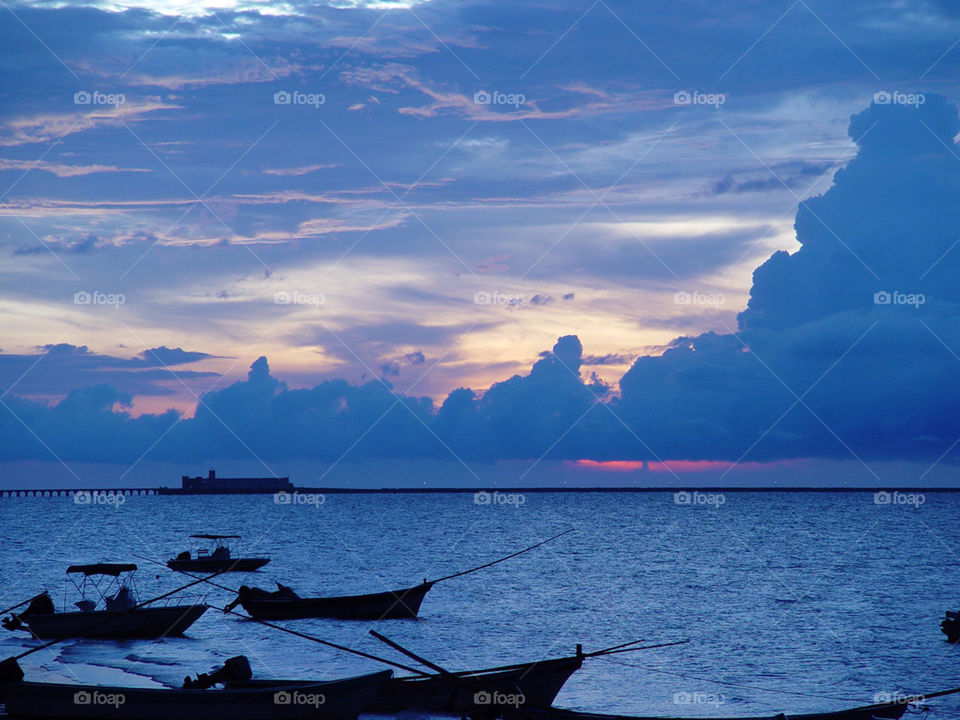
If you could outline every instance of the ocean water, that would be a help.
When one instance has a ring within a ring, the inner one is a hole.
[[[289,584],[302,595],[339,595],[396,589],[472,567],[573,527],[574,532],[506,563],[437,585],[426,597],[419,621],[352,622],[329,620],[291,621],[289,627],[405,663],[411,663],[367,634],[371,627],[448,669],[469,669],[571,654],[578,642],[588,651],[642,638],[650,644],[688,639],[688,644],[588,660],[560,692],[556,705],[592,711],[696,717],[812,712],[872,702],[877,694],[912,693],[960,686],[960,650],[947,644],[937,625],[945,610],[960,608],[960,494],[935,493],[878,503],[872,493],[737,492],[678,504],[673,493],[534,493],[480,505],[471,494],[328,495],[316,504],[276,504],[272,496],[130,497],[120,506],[75,504],[68,498],[0,498],[0,607],[7,607],[47,587],[57,604],[76,599],[64,573],[68,563],[135,560],[140,593],[145,599],[190,581],[134,555],[163,561],[187,547],[192,532],[237,533],[244,538],[234,550],[272,556],[261,572],[226,574],[217,579],[229,586]],[[257,677],[329,678],[379,669],[377,664],[211,610],[182,637],[151,641],[68,641],[22,660],[29,679],[178,686],[185,675],[207,670],[231,655],[247,654]],[[2,630],[0,652],[6,658],[38,642]],[[960,700],[947,698],[931,702],[941,718],[960,715]],[[224,605],[232,596],[216,589],[195,587],[213,604]]]

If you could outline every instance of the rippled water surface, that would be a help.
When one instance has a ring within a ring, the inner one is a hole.
[[[336,595],[396,589],[477,565],[572,527],[575,532],[507,563],[435,586],[425,599],[421,621],[350,622],[327,620],[293,621],[287,625],[335,642],[405,661],[366,633],[372,627],[448,669],[467,669],[569,654],[579,642],[589,651],[642,637],[651,643],[690,639],[689,644],[587,661],[559,695],[557,705],[588,710],[651,715],[720,716],[823,710],[871,702],[876,693],[927,691],[960,685],[960,653],[946,643],[937,626],[945,609],[960,609],[960,494],[927,494],[922,505],[876,504],[869,493],[727,493],[722,505],[677,505],[672,493],[531,493],[522,505],[477,505],[469,494],[330,495],[319,505],[276,505],[271,496],[131,497],[120,507],[76,505],[65,497],[0,499],[2,607],[10,605],[46,587],[59,605],[64,601],[65,566],[78,562],[136,560],[140,593],[144,599],[184,583],[182,577],[134,558],[137,554],[162,561],[187,547],[187,535],[199,531],[242,534],[240,551],[269,554],[273,561],[258,573],[222,575],[225,585],[287,583],[303,595]],[[184,637],[152,641],[71,641],[24,659],[30,679],[174,685],[234,654],[247,654],[257,676],[327,678],[379,668],[374,664],[211,610]],[[9,656],[32,644],[22,634],[2,631],[0,652]],[[960,701],[936,700],[937,717],[958,717]],[[231,596],[212,589],[207,601],[223,605]],[[706,702],[683,703],[688,694]]]

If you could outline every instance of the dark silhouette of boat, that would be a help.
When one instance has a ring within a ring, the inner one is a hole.
[[[145,688],[36,682],[23,681],[23,675],[15,661],[5,660],[0,675],[0,699],[5,705],[7,717],[28,719],[99,720],[195,720],[355,720],[373,695],[393,674],[389,670],[336,680],[313,682],[292,686],[267,680],[255,687],[239,688],[235,687],[213,688],[216,683],[227,683],[231,675],[238,680],[250,677],[249,664],[244,656],[229,659],[222,670],[210,675],[200,675],[196,680],[186,679],[184,688]]]
[[[491,709],[496,709],[498,716],[504,707],[484,707],[483,698],[523,698],[523,703],[549,707],[570,676],[582,666],[584,655],[580,652],[575,656],[551,659],[479,670],[398,677],[388,680],[369,700],[364,709],[364,713],[391,714],[414,711],[471,716],[488,716]],[[234,681],[230,687],[261,686],[268,681]],[[306,681],[281,681],[296,686]]]
[[[359,620],[416,619],[425,596],[435,584],[470,574],[503,562],[528,552],[570,532],[566,530],[531,546],[473,568],[432,580],[425,579],[418,585],[401,589],[360,595],[304,598],[300,596],[290,587],[278,583],[276,592],[242,585],[237,591],[237,597],[226,607],[225,612],[229,612],[239,604],[254,620],[283,620],[313,618],[329,618]]]
[[[414,587],[386,592],[349,596],[313,598],[302,598],[289,587],[277,583],[278,591],[270,592],[244,585],[239,588],[237,597],[227,607],[227,611],[232,610],[238,603],[253,618],[259,620],[284,620],[310,618],[331,618],[357,620],[415,619],[425,596],[434,583],[426,581]]]
[[[192,556],[189,550],[182,552],[175,557],[168,560],[166,564],[170,569],[180,571],[215,572],[253,572],[270,562],[270,557],[233,557],[229,548],[224,540],[240,539],[240,535],[192,534],[191,538],[213,541],[214,545],[212,551],[205,548],[198,550],[196,556]]]
[[[74,604],[79,610],[57,612],[49,594],[45,591],[31,600],[26,610],[2,620],[3,627],[9,630],[27,629],[34,637],[43,639],[76,637],[97,638],[157,638],[172,635],[182,635],[209,607],[204,603],[179,604],[151,607],[141,607],[132,574],[138,569],[135,564],[98,563],[68,566],[67,573],[82,598]],[[97,593],[99,600],[86,597],[91,589]],[[82,575],[83,579],[79,584],[73,579],[73,575]],[[97,581],[103,577],[112,578],[107,583]],[[103,609],[96,609],[102,600]]]
[[[947,611],[944,618],[940,624],[941,631],[946,635],[948,643],[957,643],[960,639],[960,613],[952,611]]]

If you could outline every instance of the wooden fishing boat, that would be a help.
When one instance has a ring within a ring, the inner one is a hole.
[[[580,652],[577,656],[558,658],[479,670],[397,677],[387,681],[369,701],[364,712],[378,714],[394,714],[409,711],[417,711],[459,716],[468,715],[486,716],[494,709],[498,714],[509,707],[512,701],[549,707],[570,676],[582,666],[584,655]],[[232,681],[231,687],[261,686],[268,681]],[[297,681],[276,681],[298,686]]]
[[[237,591],[237,598],[226,607],[228,612],[239,604],[255,620],[283,620],[313,618],[329,618],[355,620],[417,619],[425,594],[436,584],[479,571],[523,554],[571,532],[567,530],[524,549],[473,568],[433,580],[424,579],[420,585],[384,592],[356,595],[325,597],[302,597],[287,586],[277,583],[277,590],[269,591],[254,587],[242,586]]]
[[[213,541],[213,549],[201,548],[194,557],[189,550],[182,552],[175,557],[168,560],[166,564],[170,569],[180,571],[214,572],[218,573],[227,572],[253,572],[270,562],[270,557],[233,557],[225,540],[240,539],[239,535],[193,534],[191,538]]]
[[[45,592],[33,598],[25,611],[2,620],[3,627],[11,631],[21,629],[28,630],[34,637],[43,639],[76,637],[95,638],[156,638],[182,634],[209,609],[205,603],[172,604],[163,606],[141,607],[133,576],[138,567],[134,564],[98,563],[71,566],[66,569],[69,577],[82,598],[74,604],[79,610],[57,612],[49,594]],[[90,591],[95,591],[99,599],[88,598]],[[83,577],[79,584],[73,579],[76,574]],[[96,609],[102,601],[103,608]]]
[[[237,597],[226,608],[231,611],[238,603],[253,618],[259,620],[284,620],[310,618],[329,618],[357,620],[412,619],[417,618],[423,599],[434,583],[426,581],[414,587],[391,591],[351,596],[308,598],[299,597],[291,588],[279,584],[276,592],[270,592],[244,585],[239,588]]]
[[[89,720],[171,720],[355,720],[373,695],[393,674],[387,670],[362,676],[290,686],[271,681],[257,687],[241,688],[212,688],[215,682],[226,682],[226,677],[200,675],[201,682],[189,681],[187,688],[137,688],[114,686],[29,682],[8,677],[0,686],[0,699],[4,703],[8,717],[28,719]],[[227,662],[241,667],[245,664],[249,679],[249,665],[241,655]]]
[[[894,701],[828,712],[804,714],[781,714],[770,716],[757,716],[710,719],[711,720],[788,720],[853,720],[899,720],[908,708],[909,703],[902,701]],[[523,707],[515,710],[511,709],[504,713],[504,720],[684,720],[681,718],[628,716],[590,713],[554,708]]]
[[[516,705],[533,705],[549,707],[571,675],[582,667],[583,657],[580,655],[473,671],[431,675],[424,677],[401,677],[390,680],[378,691],[366,708],[367,712],[392,714],[410,710],[459,715],[486,715],[493,710],[498,715]]]

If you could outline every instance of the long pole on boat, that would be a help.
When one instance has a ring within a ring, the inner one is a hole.
[[[335,649],[398,668],[419,676],[429,676],[420,670],[358,650],[327,641],[312,635],[294,630],[265,621],[257,619],[245,614],[230,609],[209,605],[213,609],[245,619],[273,629]],[[173,572],[192,577],[196,577],[185,571],[171,568],[160,562],[149,558],[137,556],[142,560],[165,567]],[[208,578],[200,578],[197,582],[209,582]],[[214,583],[209,583],[215,586],[222,587]]]
[[[497,564],[513,558],[530,551],[567,534],[573,532],[574,528],[571,528],[524,549],[495,560],[467,570],[459,572],[430,581],[429,584],[433,584],[441,582],[466,575]]]
[[[446,676],[455,677],[454,674],[439,666],[421,657],[401,646],[397,643],[371,629],[369,632],[370,635],[392,648],[430,669],[442,675]]]
[[[237,590],[221,584],[212,581],[207,578],[202,578],[189,572],[181,570],[174,570],[174,572],[177,572],[185,576],[203,581],[212,586],[226,591],[231,593],[236,594]],[[166,565],[156,560],[135,554],[131,554],[134,558],[159,565],[168,569],[173,569]]]
[[[87,626],[75,633],[48,641],[11,658],[16,661],[66,640],[83,635],[90,630],[106,623],[113,622],[116,618],[115,616],[102,619]],[[213,574],[206,578],[197,579],[183,586],[121,611],[121,614],[126,614],[137,610],[147,605],[158,601],[180,592],[225,572],[225,570]]]

